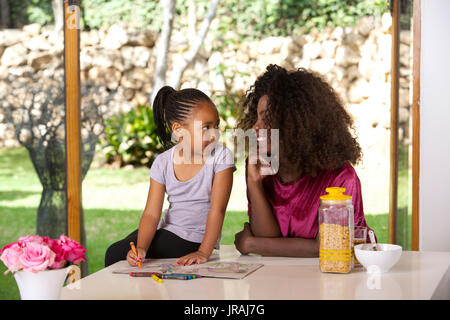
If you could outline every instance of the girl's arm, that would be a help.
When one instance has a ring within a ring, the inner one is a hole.
[[[279,237],[275,238],[265,237],[254,237],[250,229],[250,227],[247,222],[244,226],[244,230],[235,235],[235,244],[237,249],[243,254],[253,253],[265,256],[305,257],[318,257],[319,249],[319,234],[315,239],[295,238],[287,238]]]
[[[139,224],[137,244],[137,248],[138,252],[143,250],[144,254],[143,257],[139,254],[140,258],[145,258],[145,253],[146,253],[151,243],[155,234],[158,223],[160,219],[164,200],[165,190],[165,185],[161,184],[150,178],[150,185],[146,205],[143,213],[140,220]]]
[[[207,218],[205,234],[202,242],[197,252],[194,252],[178,259],[177,263],[184,265],[189,265],[193,263],[201,263],[206,262],[213,251],[221,231],[227,206],[231,192],[233,180],[233,168],[229,168],[214,174],[213,183],[211,193],[211,204],[209,213]]]

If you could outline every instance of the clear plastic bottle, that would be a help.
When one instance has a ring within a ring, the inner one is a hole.
[[[319,233],[320,245],[319,249],[320,269],[322,272],[349,273],[353,266],[352,251],[353,247],[354,217],[354,211],[352,203],[352,197],[344,194],[346,188],[331,187],[326,189],[327,194],[320,197],[321,201],[319,212]]]

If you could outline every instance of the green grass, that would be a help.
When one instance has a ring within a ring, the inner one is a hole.
[[[144,168],[131,170],[98,168],[94,160],[93,166],[89,171],[83,183],[83,203],[86,235],[89,272],[94,273],[104,267],[104,253],[110,244],[121,239],[137,228],[142,209],[145,204],[148,188],[148,170]],[[42,187],[32,165],[27,152],[24,148],[15,148],[11,149],[0,149],[0,246],[17,240],[19,236],[36,233],[36,212],[39,204]],[[242,229],[243,223],[247,221],[244,173],[244,168],[240,164],[235,174],[233,189],[225,219],[222,234],[221,244],[234,244],[234,234]],[[0,262],[0,300],[20,298],[18,289],[14,279],[11,275],[3,276],[6,267]],[[367,213],[366,220],[369,226],[374,229],[380,242],[387,242],[387,214],[371,215]]]

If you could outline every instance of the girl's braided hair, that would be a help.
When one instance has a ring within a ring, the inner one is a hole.
[[[172,141],[172,135],[171,126],[174,121],[182,122],[184,120],[188,117],[193,108],[195,108],[199,102],[207,102],[214,105],[210,98],[205,94],[199,90],[192,88],[188,88],[180,90],[176,90],[169,86],[163,86],[158,92],[154,99],[153,108],[154,121],[156,126],[156,132],[164,148],[167,149],[174,145]]]

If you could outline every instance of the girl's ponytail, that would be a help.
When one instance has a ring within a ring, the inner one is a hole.
[[[171,134],[170,125],[166,118],[166,107],[169,103],[170,95],[176,91],[176,90],[169,86],[163,86],[158,92],[154,100],[153,107],[153,114],[154,120],[156,127],[156,132],[164,148],[168,148],[171,144]]]

